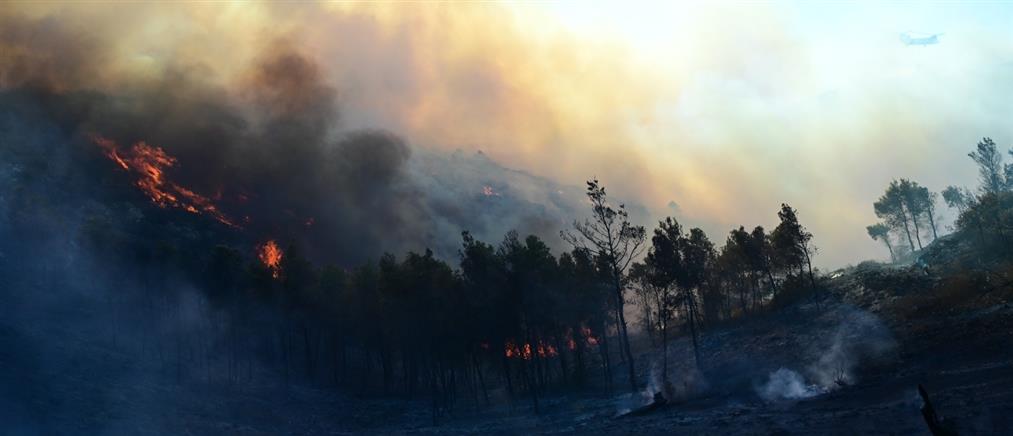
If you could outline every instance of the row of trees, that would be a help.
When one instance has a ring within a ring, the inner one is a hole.
[[[637,388],[624,308],[627,268],[641,254],[646,230],[630,223],[625,207],[609,205],[604,187],[592,180],[586,189],[593,215],[563,235],[573,248],[555,257],[546,243],[534,235],[523,238],[512,231],[496,246],[479,240],[465,231],[456,267],[434,256],[432,252],[410,253],[400,259],[388,254],[373,262],[349,269],[332,266],[315,269],[293,245],[285,249],[277,266],[254,263],[245,268],[242,254],[224,246],[215,250],[206,270],[207,288],[215,290],[218,304],[236,306],[231,312],[242,312],[252,292],[266,308],[282,308],[283,317],[245,317],[244,330],[252,335],[269,325],[277,332],[267,344],[252,345],[248,348],[274,351],[267,354],[287,377],[302,367],[305,378],[327,377],[365,392],[399,393],[409,397],[423,395],[433,398],[435,417],[448,410],[461,392],[474,394],[476,402],[488,402],[492,388],[503,387],[511,398],[520,392],[529,395],[537,411],[541,394],[551,387],[587,387],[598,366],[603,386],[610,389],[616,360],[629,367],[631,386]]]
[[[630,278],[644,312],[645,328],[652,337],[657,334],[661,348],[667,349],[670,327],[680,317],[692,340],[695,365],[700,366],[699,335],[702,325],[757,311],[769,303],[811,295],[818,288],[811,261],[816,251],[812,241],[813,235],[800,224],[796,210],[784,203],[778,213],[780,222],[770,234],[760,225],[749,231],[740,226],[730,232],[723,247],[718,251],[702,229],[692,228],[686,233],[676,219],[669,217],[660,222],[651,239],[651,245],[643,262],[633,263]],[[668,384],[668,352],[662,352],[662,379]]]
[[[956,224],[957,230],[974,229],[982,242],[991,229],[1002,241],[1006,241],[1008,230],[1003,222],[1008,219],[1004,206],[1013,187],[1013,164],[1004,162],[1003,155],[991,138],[984,137],[968,155],[978,167],[980,184],[977,193],[965,187],[948,186],[941,192],[943,201],[958,213]],[[896,260],[903,254],[901,248],[914,252],[924,247],[921,237],[930,231],[933,239],[938,237],[938,216],[935,211],[939,195],[909,179],[900,179],[891,182],[882,196],[874,204],[874,212],[883,221],[866,227],[870,237],[884,243],[890,252],[891,259]],[[907,247],[900,247],[894,242],[895,238],[907,242]],[[1013,148],[1009,152],[1013,156]]]
[[[1011,243],[1010,236],[1013,231],[1013,164],[1003,162],[1003,156],[992,139],[986,137],[979,142],[975,150],[968,154],[978,167],[980,185],[977,194],[966,188],[950,186],[943,192],[944,199],[949,206],[957,210],[959,214],[956,224],[958,230],[971,232],[977,235],[978,245],[987,252],[1007,256],[1011,254]],[[1013,147],[1007,152],[1013,156]]]
[[[476,403],[487,402],[493,389],[501,386],[509,396],[527,394],[536,409],[546,389],[588,386],[593,379],[609,390],[616,366],[624,367],[631,389],[640,389],[626,315],[627,299],[635,295],[645,315],[644,324],[652,342],[664,346],[681,318],[697,352],[701,328],[714,322],[751,313],[788,294],[803,295],[817,285],[812,265],[812,236],[798,221],[796,210],[784,204],[779,212],[780,224],[769,234],[763,227],[732,229],[723,247],[717,249],[701,228],[685,232],[673,217],[661,221],[648,242],[646,229],[632,224],[624,205],[612,206],[598,180],[587,184],[592,215],[561,234],[572,247],[556,257],[541,238],[510,233],[498,244],[492,245],[463,232],[459,263],[453,266],[428,251],[397,258],[392,254],[352,269],[312,266],[293,245],[285,249],[277,267],[246,263],[240,252],[218,246],[208,263],[204,277],[217,305],[235,305],[231,313],[248,313],[236,319],[247,346],[273,362],[287,378],[300,374],[309,379],[329,379],[363,391],[433,398],[434,418],[449,410],[461,393],[472,395]],[[263,307],[282,308],[280,316],[265,316],[249,308],[251,294]],[[276,333],[263,335],[265,326]]]
[[[938,217],[936,209],[938,194],[930,191],[916,182],[904,178],[891,181],[884,194],[874,203],[874,212],[882,221],[866,228],[869,236],[884,243],[890,252],[891,259],[896,259],[899,254],[890,235],[895,234],[905,238],[911,253],[924,247],[922,237],[930,234],[933,240],[938,238]]]

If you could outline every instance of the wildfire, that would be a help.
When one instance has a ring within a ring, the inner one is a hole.
[[[278,246],[274,240],[269,240],[258,247],[258,258],[271,272],[273,278],[277,279],[280,275],[280,263],[283,256],[283,251]]]
[[[579,344],[583,343],[588,347],[594,347],[598,345],[598,339],[593,334],[591,329],[585,326],[581,326],[578,333],[570,329],[566,330],[564,338],[568,349],[572,351],[577,349]],[[575,333],[579,335],[579,337],[575,337]]]
[[[521,358],[525,360],[530,360],[535,353],[542,358],[553,357],[558,355],[558,352],[554,346],[546,344],[540,340],[534,348],[530,343],[526,343],[519,347],[513,341],[507,341],[505,344],[505,348],[504,353],[507,358]]]
[[[497,192],[490,186],[487,185],[482,187],[482,194],[487,197],[496,196],[501,196],[501,194]]]
[[[586,327],[581,327],[581,334],[585,337],[586,343],[590,346],[598,346],[598,338],[594,337],[590,328]]]
[[[178,208],[194,214],[205,213],[222,223],[231,227],[239,227],[225,216],[210,199],[182,186],[167,180],[165,176],[165,170],[177,164],[177,160],[159,147],[150,145],[142,141],[136,143],[128,149],[121,151],[119,146],[112,140],[99,136],[93,136],[93,141],[102,148],[106,156],[125,170],[136,173],[140,176],[134,183],[157,205],[164,208],[169,207]]]

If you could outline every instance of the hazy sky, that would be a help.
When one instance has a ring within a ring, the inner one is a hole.
[[[417,146],[449,150],[481,150],[504,164],[575,186],[596,175],[617,195],[644,204],[658,218],[673,212],[686,224],[702,226],[719,245],[733,226],[775,225],[779,203],[789,202],[816,236],[819,266],[832,267],[887,255],[884,249],[865,235],[865,226],[876,221],[871,204],[893,177],[910,177],[937,191],[949,184],[974,186],[976,173],[966,154],[982,136],[991,136],[1005,150],[1013,143],[1013,4],[1007,3],[576,2],[495,3],[244,4],[232,3],[77,7],[47,4],[35,9],[25,4],[7,5],[5,15],[47,19],[66,33],[91,37],[102,65],[74,87],[110,87],[166,77],[167,71],[187,71],[213,83],[248,84],[244,68],[268,45],[289,44],[317,61],[339,94],[342,127],[386,127]],[[906,46],[899,38],[901,33],[942,34],[935,46]],[[237,101],[244,98],[241,86],[234,86]],[[20,56],[45,56],[7,51]]]
[[[693,3],[634,3],[633,7],[601,1],[589,9],[575,2],[553,3],[552,14],[574,32],[622,41],[643,68],[662,72],[653,118],[638,126],[638,143],[653,154],[649,164],[656,186],[647,202],[660,211],[667,195],[677,202],[683,215],[715,231],[739,223],[770,224],[778,201],[786,201],[796,207],[815,234],[821,250],[820,265],[832,266],[885,255],[885,250],[864,235],[864,226],[876,220],[870,206],[892,177],[910,177],[937,191],[949,184],[975,185],[975,172],[966,154],[981,136],[993,136],[1005,150],[1013,140],[1010,117],[1013,76],[1013,4],[987,3],[972,4],[763,2]],[[918,47],[903,45],[900,33],[941,34],[937,45]]]

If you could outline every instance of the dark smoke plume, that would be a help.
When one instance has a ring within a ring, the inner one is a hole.
[[[176,158],[178,163],[165,171],[167,179],[214,201],[220,210],[240,227],[241,239],[251,243],[270,238],[303,247],[314,260],[349,265],[375,258],[382,253],[431,248],[445,258],[455,258],[460,232],[468,229],[481,238],[495,240],[510,229],[537,234],[555,243],[554,235],[576,212],[581,193],[523,173],[505,169],[481,155],[445,154],[415,148],[389,131],[341,129],[339,89],[325,82],[316,61],[285,40],[267,45],[252,65],[246,66],[235,84],[224,86],[205,79],[206,70],[197,65],[170,62],[158,76],[140,79],[127,76],[112,84],[102,64],[110,59],[99,36],[47,19],[34,21],[6,18],[0,41],[6,53],[0,61],[4,80],[4,107],[22,117],[39,118],[56,126],[68,143],[37,151],[56,161],[60,153],[100,154],[93,139],[96,135],[112,140],[122,149],[142,141]],[[97,171],[89,178],[130,185],[130,177],[110,162],[80,171]]]

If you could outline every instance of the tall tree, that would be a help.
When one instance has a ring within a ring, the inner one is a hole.
[[[629,367],[629,379],[632,391],[638,390],[636,379],[633,356],[630,348],[627,325],[623,311],[625,302],[624,292],[626,279],[625,274],[630,265],[641,253],[646,236],[644,227],[630,224],[628,212],[623,204],[614,207],[609,203],[605,189],[596,178],[587,182],[586,194],[592,206],[592,218],[572,223],[574,232],[561,231],[561,237],[574,246],[589,249],[602,259],[607,268],[606,274],[613,288],[616,311],[620,326],[622,347]]]
[[[659,290],[651,283],[650,278],[651,274],[646,264],[635,262],[631,266],[628,275],[630,281],[633,286],[633,290],[636,297],[636,304],[640,306],[643,312],[641,322],[643,329],[647,334],[652,345],[656,345],[656,340],[661,338],[655,337],[660,334],[660,321],[657,314],[657,303]]]
[[[757,308],[766,296],[760,293],[759,285],[765,277],[768,285],[767,294],[776,294],[778,290],[777,283],[773,276],[774,258],[772,246],[763,226],[757,226],[750,233],[743,227],[730,231],[723,253],[735,268],[740,269],[739,275],[752,291],[752,307]],[[745,305],[744,292],[740,292]]]
[[[913,225],[915,238],[919,249],[924,248],[920,238],[921,230],[919,224],[922,216],[925,212],[924,205],[920,200],[919,195],[920,186],[916,182],[903,178],[899,182],[899,186],[903,209],[907,212],[906,216],[910,219]]]
[[[796,210],[786,204],[782,204],[778,215],[780,222],[771,234],[772,239],[775,249],[782,253],[784,258],[793,259],[798,259],[799,264],[806,267],[812,289],[816,288],[812,264],[812,256],[815,252],[812,242],[813,235],[799,222]]]
[[[674,294],[674,287],[681,281],[685,273],[681,248],[683,235],[680,224],[674,218],[668,217],[659,222],[659,226],[655,229],[651,241],[651,246],[645,259],[646,279],[650,286],[654,288],[657,296],[657,316],[661,333],[663,367],[662,372],[663,383],[668,384],[668,354],[667,349],[668,335],[668,324],[678,303]]]
[[[1006,163],[1004,166],[1004,174],[1005,190],[1013,190],[1013,163]],[[1013,147],[1008,151],[1011,156],[1013,156]]]
[[[755,288],[755,276],[745,253],[743,244],[748,242],[748,236],[743,227],[730,231],[725,243],[721,249],[717,261],[718,272],[727,286],[727,294],[737,293],[740,311],[743,315],[749,311],[749,298],[750,290]],[[731,316],[731,307],[729,306],[726,315]],[[728,301],[733,299],[729,296]]]
[[[882,241],[888,248],[890,255],[891,261],[896,260],[889,234],[890,230],[889,226],[882,223],[866,226],[868,235],[874,240]]]
[[[935,216],[936,203],[938,198],[938,194],[930,191],[925,187],[915,185],[914,201],[918,204],[918,207],[927,218],[934,240],[938,238],[938,234]]]
[[[778,291],[778,286],[773,274],[774,268],[774,252],[765,230],[762,226],[756,226],[749,234],[746,246],[748,258],[756,271],[763,274],[768,280],[770,294],[776,294]]]
[[[714,247],[703,230],[694,227],[686,237],[681,238],[681,247],[684,273],[680,275],[681,295],[691,334],[694,352],[695,364],[699,367],[700,363],[699,344],[699,327],[698,322],[700,313],[697,295],[702,294],[702,289],[709,280],[716,258]]]
[[[1003,158],[992,138],[985,137],[977,143],[977,149],[967,154],[979,166],[979,179],[981,184],[980,189],[983,193],[997,193],[1003,190],[1007,182],[1004,178]]]
[[[949,186],[942,191],[942,196],[944,201],[948,207],[957,209],[959,213],[963,213],[971,204],[974,200],[974,196],[972,192],[966,188],[961,188],[954,186]]]
[[[907,237],[911,251],[915,251],[914,237],[912,239],[909,218],[909,213],[905,205],[903,189],[899,181],[893,179],[887,188],[885,193],[874,203],[874,210],[875,214],[893,228],[901,229]]]

